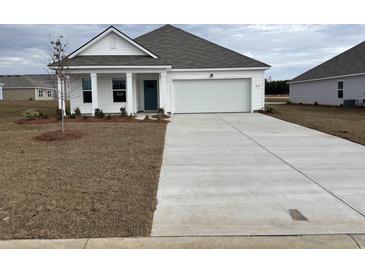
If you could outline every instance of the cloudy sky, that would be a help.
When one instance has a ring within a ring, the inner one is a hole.
[[[176,26],[216,43],[267,63],[273,67],[265,74],[273,79],[290,79],[318,64],[365,40],[365,25],[176,25]],[[68,42],[68,50],[71,52],[109,26],[107,25],[0,25],[0,74],[47,73],[46,65],[49,58],[49,37],[55,37],[62,34]],[[114,25],[132,38],[156,28],[161,25]]]

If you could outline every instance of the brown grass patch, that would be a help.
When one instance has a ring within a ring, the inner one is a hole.
[[[40,142],[33,138],[45,132],[60,130],[58,124],[33,125],[26,126],[18,125],[12,121],[0,123],[0,148],[1,154],[0,177],[0,239],[51,238],[125,237],[150,236],[153,216],[157,201],[156,196],[163,151],[166,123],[115,123],[111,122],[97,123],[66,123],[66,129],[83,133],[83,138],[65,142]]]
[[[270,105],[273,109],[273,113],[264,113],[267,115],[317,130],[340,137],[365,145],[365,108],[347,109],[339,107],[324,106],[304,105],[287,104],[285,105]]]
[[[66,130],[63,132],[60,130],[55,130],[57,131],[46,132],[39,135],[34,138],[41,141],[48,141],[46,142],[57,141],[66,141],[78,139],[84,136],[84,134],[79,131],[71,130]]]

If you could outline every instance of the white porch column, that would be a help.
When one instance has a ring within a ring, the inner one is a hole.
[[[133,84],[133,74],[129,72],[127,72],[126,75],[126,91],[127,109],[128,114],[134,113],[134,107]]]
[[[58,76],[57,79],[57,91],[58,105],[58,109],[60,109],[61,110],[63,106],[63,114],[65,115],[66,110],[65,105],[66,94],[65,93],[65,84]],[[62,96],[62,92],[63,94],[63,99]]]
[[[62,87],[62,82],[60,78],[58,76],[57,79],[57,91],[58,105],[58,109],[61,109],[62,105],[61,93]]]
[[[91,82],[92,100],[92,116],[96,115],[95,114],[95,109],[99,108],[98,107],[98,96],[97,79],[97,74],[95,73],[90,73]]]
[[[161,72],[159,76],[159,108],[164,108],[165,111],[167,111],[166,107],[167,85],[167,73],[165,72]]]

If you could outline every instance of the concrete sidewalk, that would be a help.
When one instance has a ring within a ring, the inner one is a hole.
[[[130,238],[102,238],[80,239],[50,240],[4,240],[0,241],[0,249],[178,249],[199,249],[293,249],[352,249],[365,248],[365,234],[359,235],[349,235],[313,235],[291,236],[246,236],[206,237],[152,237]]]

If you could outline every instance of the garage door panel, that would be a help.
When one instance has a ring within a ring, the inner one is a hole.
[[[214,112],[249,112],[251,103],[250,94],[250,79],[226,79],[222,80],[211,79],[207,80],[173,80],[173,95],[174,113],[191,113]]]

